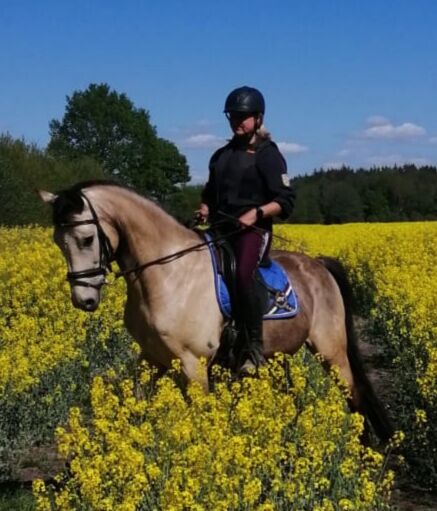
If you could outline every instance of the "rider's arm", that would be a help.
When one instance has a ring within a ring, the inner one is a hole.
[[[273,216],[278,215],[284,220],[290,215],[293,209],[295,195],[294,191],[290,185],[285,161],[278,149],[273,143],[257,154],[257,167],[264,179],[268,192],[268,196],[272,199],[269,203],[262,206],[263,212],[266,207],[266,216]],[[276,203],[281,207],[279,211],[272,203]]]
[[[277,202],[276,201],[272,201],[258,208],[262,210],[262,216],[266,218],[270,217],[279,216],[281,215],[282,209],[281,205]]]

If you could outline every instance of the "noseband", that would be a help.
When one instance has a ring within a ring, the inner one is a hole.
[[[102,228],[95,210],[87,197],[80,191],[81,198],[88,204],[92,218],[83,220],[55,224],[59,227],[67,228],[91,224],[96,225],[99,243],[99,267],[84,270],[67,272],[66,278],[71,285],[87,287],[100,288],[105,282],[103,281],[99,284],[93,284],[81,281],[81,279],[95,277],[100,275],[104,276],[108,273],[112,271],[111,262],[113,259],[113,251],[109,240]]]

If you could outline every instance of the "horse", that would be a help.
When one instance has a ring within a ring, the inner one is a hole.
[[[180,359],[182,371],[186,381],[197,381],[208,390],[208,371],[201,359],[213,360],[218,351],[226,322],[217,302],[210,251],[194,230],[187,228],[153,202],[130,188],[109,181],[89,181],[79,183],[56,194],[40,190],[39,195],[43,201],[52,205],[55,243],[59,246],[66,260],[73,306],[89,312],[96,310],[101,299],[101,293],[111,261],[116,261],[126,282],[127,292],[124,319],[127,330],[140,345],[142,357],[163,372],[170,368],[174,359]],[[382,404],[376,395],[363,367],[354,333],[351,305],[351,291],[344,269],[337,260],[326,258],[313,258],[301,253],[273,249],[269,255],[285,269],[299,298],[299,313],[293,318],[263,322],[264,356],[268,358],[279,352],[294,354],[305,343],[313,354],[320,353],[325,367],[336,366],[350,390],[349,406],[366,417],[381,440],[386,441],[392,436],[393,430]]]

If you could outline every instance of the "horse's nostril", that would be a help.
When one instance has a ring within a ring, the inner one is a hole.
[[[94,299],[90,298],[89,298],[85,300],[85,305],[87,308],[91,308],[95,307],[96,301]]]

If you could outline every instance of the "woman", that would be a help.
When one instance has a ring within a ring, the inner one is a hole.
[[[265,105],[263,95],[255,88],[245,86],[233,90],[226,99],[224,111],[234,135],[226,145],[215,152],[210,161],[208,181],[202,193],[202,201],[198,213],[201,221],[213,224],[219,223],[221,232],[231,232],[237,223],[244,228],[238,234],[230,238],[236,257],[237,301],[235,314],[239,332],[240,364],[240,372],[245,373],[252,371],[264,362],[262,332],[263,305],[255,288],[255,272],[260,261],[267,256],[271,241],[272,225],[272,217],[278,216],[284,219],[289,216],[293,208],[294,194],[290,186],[285,161],[263,124]]]

